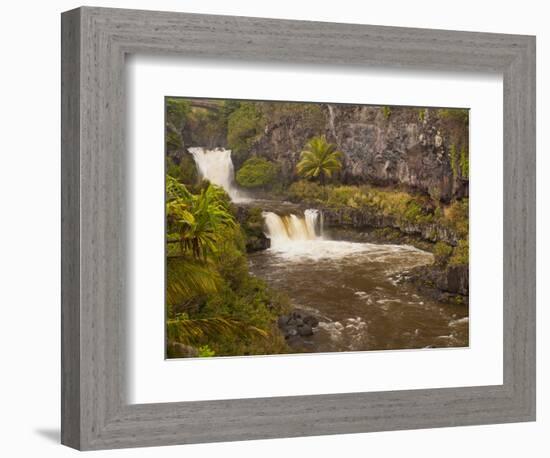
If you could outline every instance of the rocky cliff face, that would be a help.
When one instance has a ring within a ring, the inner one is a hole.
[[[357,230],[368,229],[393,228],[404,234],[413,235],[418,237],[423,240],[433,243],[440,241],[445,242],[452,246],[456,246],[460,237],[452,230],[439,224],[433,223],[411,223],[391,216],[387,216],[365,209],[344,208],[336,210],[328,208],[322,208],[323,219],[325,227],[352,228]]]
[[[281,117],[272,122],[267,118],[265,129],[252,146],[252,153],[280,163],[284,179],[289,181],[295,178],[295,167],[305,143],[314,135],[323,134],[344,153],[344,167],[341,178],[346,183],[370,182],[381,185],[404,185],[430,194],[444,201],[468,195],[468,180],[462,178],[456,170],[456,157],[453,171],[452,147],[457,151],[468,146],[468,129],[463,117],[443,116],[442,110],[393,107],[342,105],[324,105],[320,105],[322,116],[314,122],[304,122],[299,112]]]

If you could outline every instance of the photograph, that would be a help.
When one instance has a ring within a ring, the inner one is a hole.
[[[186,358],[469,347],[469,110],[465,108],[214,99],[168,96],[165,100],[165,275],[166,358]]]

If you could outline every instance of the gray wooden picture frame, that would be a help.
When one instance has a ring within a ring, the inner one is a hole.
[[[526,36],[281,20],[85,7],[62,13],[62,443],[81,450],[318,435],[494,423],[530,421],[535,419],[535,37]],[[125,339],[126,275],[126,244],[125,55],[139,53],[309,64],[399,67],[450,71],[499,72],[504,78],[504,326],[503,385],[248,399],[132,405],[126,401]]]

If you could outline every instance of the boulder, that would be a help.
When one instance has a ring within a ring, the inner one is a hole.
[[[313,328],[314,327],[318,326],[319,322],[319,321],[316,317],[312,315],[307,315],[309,316],[304,317],[303,322]]]
[[[313,331],[311,327],[312,326],[306,325],[308,324],[303,324],[297,328],[297,331],[300,336],[305,337],[313,335]]]

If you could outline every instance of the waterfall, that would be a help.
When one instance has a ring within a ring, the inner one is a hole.
[[[319,234],[322,238],[323,235],[322,226],[318,224],[318,221],[322,221],[322,214],[319,210],[315,209],[307,209],[304,213],[305,224],[311,237],[310,238],[316,239],[317,228],[319,227]]]
[[[192,155],[200,175],[203,179],[207,179],[213,184],[217,185],[223,188],[234,202],[240,202],[248,200],[236,187],[234,183],[234,168],[231,157],[231,150],[221,148],[217,148],[212,150],[200,147],[192,147],[187,150]]]
[[[332,134],[334,138],[334,140],[337,140],[336,132],[335,128],[334,119],[334,114],[333,107],[331,104],[327,104],[328,109],[329,113],[329,124],[331,131]]]
[[[318,223],[320,214],[319,210],[313,209],[306,209],[303,216],[298,216],[294,214],[280,216],[273,212],[263,212],[264,219],[267,229],[267,236],[271,239],[272,247],[299,241],[309,241],[322,239],[322,233]]]

